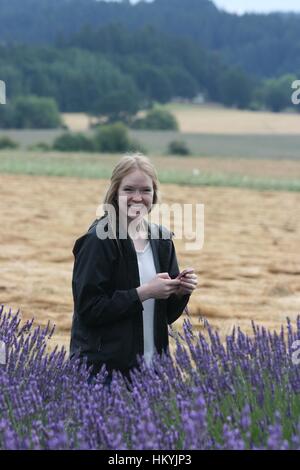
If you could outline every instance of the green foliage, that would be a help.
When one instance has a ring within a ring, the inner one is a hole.
[[[14,110],[13,106],[9,105],[11,104],[7,104],[5,105],[1,105],[0,108],[0,128],[4,129],[13,128]]]
[[[145,156],[148,152],[147,148],[139,141],[136,139],[130,139],[127,152],[134,152],[132,153],[138,152],[144,154]]]
[[[74,177],[97,179],[109,179],[114,165],[110,159],[103,159],[94,154],[87,155],[69,154],[63,155],[59,158],[55,158],[51,155],[44,154],[42,158],[35,152],[14,151],[10,152],[0,152],[0,173],[21,174]],[[216,171],[211,173],[201,171],[198,175],[186,169],[185,157],[182,160],[182,168],[171,168],[159,170],[159,178],[161,183],[195,186],[225,187],[244,188],[252,189],[256,191],[263,190],[300,192],[300,180],[295,178],[272,178],[267,174],[260,178],[256,178],[250,175],[244,174],[235,175],[229,173]],[[196,160],[194,165],[197,166]]]
[[[197,80],[197,75],[189,71],[190,67],[186,68],[181,67],[171,65],[173,66],[163,66],[162,69],[168,80],[170,84],[172,92],[172,97],[176,96],[180,97],[184,97],[188,99],[194,98],[199,92],[202,87]],[[194,58],[190,58],[189,60],[191,63]],[[193,66],[197,65],[197,59]]]
[[[2,136],[4,137],[0,137],[0,150],[3,149],[14,149],[20,146],[19,145],[19,144],[14,141],[8,137],[6,136]]]
[[[61,126],[61,120],[58,108],[56,102],[51,98],[40,97],[32,95],[27,96],[18,96],[13,102],[1,107],[0,120],[0,126],[4,128],[29,129],[37,129],[56,128]]]
[[[43,0],[42,4],[37,0],[2,0],[0,12],[0,78],[8,84],[8,98],[33,95],[54,98],[61,112],[83,112],[107,117],[109,123],[120,121],[129,124],[132,117],[138,110],[150,108],[154,102],[165,103],[175,97],[191,99],[201,92],[208,100],[240,108],[260,109],[265,107],[277,111],[285,108],[290,101],[290,86],[283,88],[277,81],[261,86],[261,78],[285,76],[287,72],[300,73],[300,56],[298,52],[300,40],[298,17],[291,15],[245,15],[241,17],[222,13],[208,0],[155,0],[150,6],[140,2],[138,6],[122,3],[69,0],[64,2]],[[25,118],[16,116],[12,104],[0,107],[0,128],[25,127],[33,128],[56,127],[58,123],[48,125],[48,118],[31,118],[27,112]],[[29,10],[31,15],[24,22],[24,16]]]
[[[186,155],[190,155],[190,150],[187,145],[186,142],[179,140],[173,140],[175,141],[171,141],[168,146],[168,153],[174,155],[182,155],[182,156]]]
[[[53,144],[53,149],[58,151],[87,152],[114,153],[120,153],[132,151],[138,151],[146,154],[146,149],[137,140],[133,140],[129,138],[127,126],[120,122],[115,122],[117,123],[104,125],[96,128],[94,134],[90,138],[82,133],[75,133],[67,132],[56,138]]]
[[[128,123],[131,117],[140,109],[148,108],[155,102],[165,103],[175,96],[191,99],[202,91],[211,101],[220,101],[222,97],[222,78],[225,72],[230,71],[230,67],[222,62],[218,56],[202,49],[189,39],[168,36],[155,28],[146,26],[138,30],[129,30],[119,24],[115,24],[102,27],[96,30],[85,28],[74,36],[59,42],[59,47],[18,45],[0,46],[0,62],[1,78],[9,83],[11,96],[30,94],[53,97],[62,112],[86,112],[96,115],[108,116],[109,122],[121,121]]]
[[[235,106],[240,109],[244,109],[248,107],[250,103],[253,92],[254,85],[251,81],[249,77],[241,70],[237,68],[225,72],[222,77],[222,96],[221,101],[227,106]]]
[[[168,102],[172,96],[172,89],[170,81],[168,77],[164,72],[162,68],[154,65],[145,64],[141,64],[141,66],[136,70],[135,77],[137,83],[139,87],[146,96],[151,100],[155,100],[164,103]]]
[[[280,77],[276,79],[266,80],[262,89],[263,99],[265,103],[266,107],[274,112],[279,112],[290,106],[291,106],[291,99],[292,91],[291,86],[293,81],[297,79],[296,75],[289,74]]]
[[[9,95],[14,97],[33,94],[43,97],[48,96],[54,98],[61,112],[88,112],[92,114],[100,114],[115,115],[122,114],[127,115],[134,114],[139,107],[140,95],[133,78],[125,74],[116,66],[112,62],[111,58],[106,58],[98,53],[72,47],[62,49],[45,46],[19,46],[4,47],[0,45],[0,61],[1,79],[9,83]]]
[[[129,116],[135,114],[139,108],[139,97],[138,93],[133,85],[131,87],[130,85],[124,89],[113,90],[106,95],[100,98],[95,109],[95,114],[101,114],[107,116],[110,123],[119,121],[119,120],[127,122],[129,120]]]
[[[240,16],[222,12],[209,0],[154,0],[150,7],[147,2],[140,2],[136,5],[129,6],[127,2],[84,1],[74,0],[63,1],[43,0],[1,0],[0,19],[0,43],[55,43],[62,45],[85,25],[89,25],[83,30],[81,39],[82,47],[97,50],[104,50],[106,54],[127,54],[130,49],[134,47],[136,56],[140,52],[140,58],[152,55],[159,65],[163,64],[161,50],[166,43],[157,37],[159,45],[154,47],[155,38],[141,35],[135,39],[117,27],[121,24],[126,25],[129,31],[137,32],[146,25],[154,25],[167,35],[191,39],[195,45],[195,52],[201,48],[214,51],[225,58],[227,63],[239,65],[248,73],[263,77],[279,76],[288,72],[298,73],[300,69],[299,43],[300,39],[299,16],[290,14],[250,15]],[[113,21],[119,25],[109,25],[110,31],[98,35],[102,40],[95,41],[88,32],[102,25],[102,29]],[[201,63],[206,74],[211,67],[211,61]],[[175,39],[173,51],[179,52],[180,46]],[[191,51],[187,50],[187,58]],[[202,78],[209,78],[204,74]],[[60,40],[55,39],[60,35]]]
[[[56,138],[53,144],[53,149],[60,151],[75,151],[92,152],[96,150],[93,140],[81,133],[75,133],[67,132]]]
[[[96,131],[94,139],[95,145],[96,150],[100,152],[115,153],[124,152],[129,151],[132,144],[129,137],[127,128],[122,122],[118,122],[108,125],[100,126]]]
[[[14,120],[16,128],[37,128],[41,129],[48,128],[58,128],[61,124],[61,120],[58,108],[56,102],[51,98],[32,96],[17,97],[14,103]]]
[[[26,148],[31,151],[37,151],[44,152],[52,150],[52,146],[44,142],[38,142],[38,143],[30,145]]]
[[[175,118],[172,113],[167,110],[157,107],[148,112],[144,118],[139,118],[133,121],[132,128],[138,129],[161,130],[178,130],[178,124]]]

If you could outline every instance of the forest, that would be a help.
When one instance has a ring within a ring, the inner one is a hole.
[[[17,121],[13,116],[12,106],[14,100],[33,96],[54,99],[60,112],[86,112],[92,114],[112,114],[118,117],[134,115],[138,110],[151,108],[154,102],[165,103],[177,97],[189,100],[201,95],[205,100],[243,109],[268,109],[277,112],[291,106],[291,85],[300,75],[300,16],[278,14],[237,16],[217,9],[210,0],[156,0],[151,3],[141,2],[133,6],[129,1],[111,2],[87,0],[0,0],[0,79],[6,83],[8,106],[0,109],[0,127],[10,127]]]

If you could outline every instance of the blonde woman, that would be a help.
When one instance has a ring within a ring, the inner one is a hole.
[[[106,384],[110,383],[113,370],[118,370],[130,380],[129,371],[138,366],[137,355],[142,355],[149,366],[154,353],[168,352],[168,325],[174,322],[182,314],[197,283],[197,278],[193,268],[189,268],[189,273],[179,278],[179,270],[171,231],[160,225],[148,223],[144,217],[159,200],[157,172],[148,157],[138,154],[123,156],[112,172],[110,185],[104,200],[105,213],[100,219],[96,219],[85,234],[75,241],[73,252],[75,258],[72,283],[74,310],[71,334],[70,356],[86,357],[88,366],[92,366],[91,381],[104,364],[108,372]]]

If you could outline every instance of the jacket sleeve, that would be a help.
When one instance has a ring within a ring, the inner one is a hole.
[[[110,297],[108,294],[113,276],[114,247],[112,240],[101,240],[94,234],[90,233],[85,235],[76,241],[73,251],[75,257],[72,281],[72,287],[74,303],[74,308],[81,320],[89,326],[100,326],[112,324],[134,313],[142,308],[142,303],[135,288],[127,290],[115,290]]]
[[[188,303],[191,294],[187,294],[179,298],[176,294],[171,294],[167,301],[167,320],[168,324],[175,322],[181,315],[183,313],[184,309]],[[170,262],[168,272],[172,279],[176,278],[180,271],[178,265],[174,244],[173,240],[171,238],[171,245],[172,243]]]

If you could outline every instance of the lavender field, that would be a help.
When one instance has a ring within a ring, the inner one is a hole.
[[[295,360],[295,342],[300,336],[300,316],[294,328],[289,321],[279,334],[253,324],[253,335],[246,335],[238,328],[226,337],[226,343],[222,344],[218,335],[206,321],[204,333],[194,331],[188,318],[184,320],[184,335],[170,329],[171,340],[176,342],[174,359],[170,354],[155,358],[154,368],[149,368],[140,360],[140,370],[132,374],[131,383],[127,381],[118,373],[114,374],[110,390],[102,384],[106,371],[101,371],[94,383],[88,384],[88,372],[84,366],[79,367],[77,360],[69,361],[64,348],[46,354],[47,342],[53,333],[53,327],[34,327],[33,319],[22,325],[19,313],[5,312],[1,306],[0,311],[1,344],[5,344],[5,355],[2,348],[0,379],[0,449],[72,449],[147,450],[238,449],[300,449],[300,367]]]

